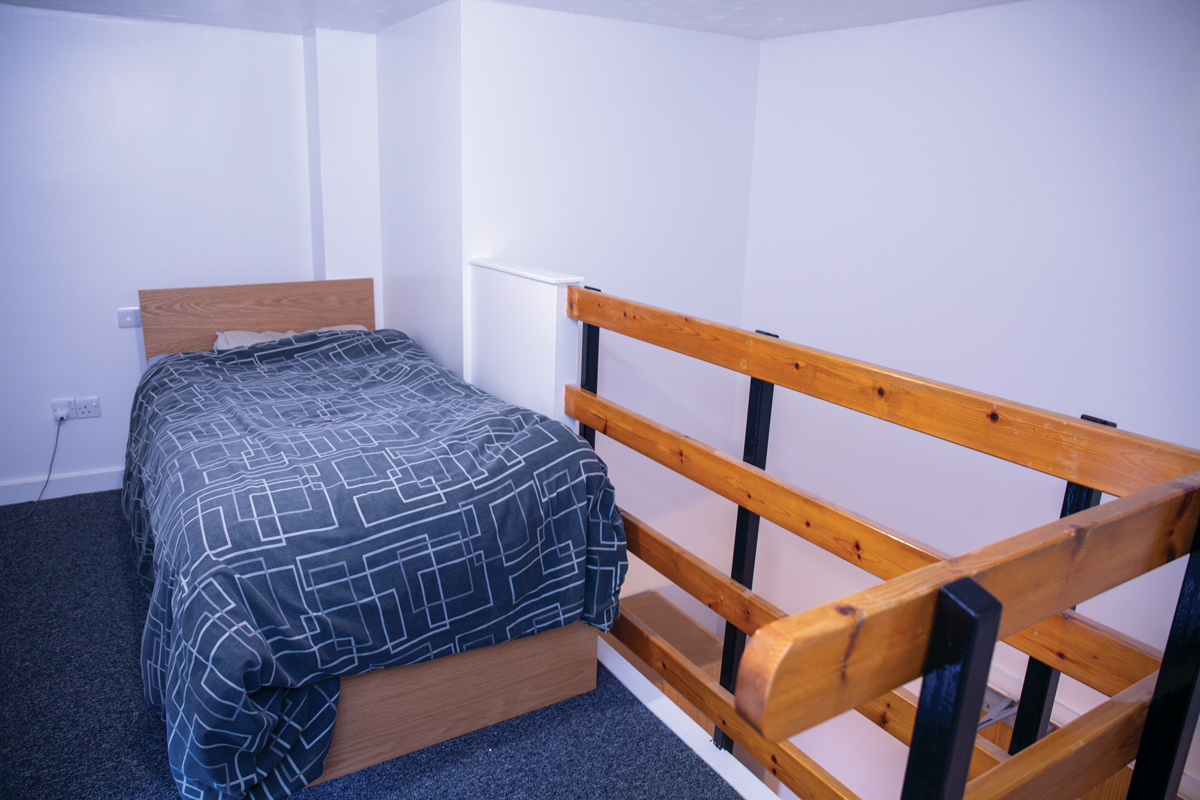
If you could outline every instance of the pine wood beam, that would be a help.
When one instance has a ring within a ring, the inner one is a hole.
[[[784,738],[860,704],[920,675],[928,644],[937,589],[959,577],[971,577],[1004,604],[999,636],[1010,636],[1057,609],[1066,608],[1189,553],[1199,514],[1200,471],[1031,530],[949,561],[938,563],[760,629],[747,646],[739,674],[737,708],[769,739]]]
[[[1121,496],[1200,469],[1200,451],[1059,414],[781,340],[573,286],[568,291],[568,315],[573,318],[745,374],[1116,496]]]

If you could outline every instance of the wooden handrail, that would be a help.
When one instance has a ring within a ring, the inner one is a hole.
[[[938,563],[760,629],[747,645],[738,677],[737,710],[769,739],[782,739],[856,706],[920,675],[928,644],[938,588],[960,577],[971,577],[1004,604],[999,636],[1006,637],[1061,609],[1068,607],[1188,553],[1200,514],[1200,470],[1048,524],[949,561]]]
[[[784,612],[736,582],[720,573],[708,564],[622,508],[621,512],[629,553],[636,556],[747,634],[753,634],[759,627],[787,618]],[[903,690],[893,690],[859,707],[859,712],[906,745],[910,743],[918,703],[915,697]],[[986,739],[976,738],[976,750],[969,775],[973,777],[995,766],[1009,756]]]
[[[1116,496],[1121,496],[1200,469],[1200,451],[1043,410],[731,327],[576,287],[569,288],[567,316],[782,386]]]
[[[1025,749],[1002,765],[969,782],[963,800],[1067,800],[1078,797],[1109,777],[1135,758],[1157,677],[1155,673]]]
[[[943,559],[949,556],[808,493],[765,472],[578,387],[568,386],[565,393],[566,413],[616,440],[881,578],[888,579]],[[1111,696],[1158,669],[1161,654],[1136,640],[1070,611],[1052,616],[1006,639],[1007,643],[1054,666],[1067,675]],[[729,620],[741,628],[740,620]]]
[[[623,610],[612,630],[613,635],[648,665],[664,678],[686,699],[733,737],[746,751],[796,794],[806,800],[859,800],[858,796],[791,743],[768,741],[751,728],[734,710],[733,696],[713,678],[700,670],[678,651],[630,612]]]
[[[743,462],[574,385],[568,385],[564,394],[566,414],[753,512],[883,579],[891,578],[949,557],[944,554]]]

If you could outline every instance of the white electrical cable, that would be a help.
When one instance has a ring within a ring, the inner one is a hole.
[[[65,420],[60,418],[57,421],[55,440],[46,479],[42,487],[29,512],[24,516],[0,525],[0,530],[27,520],[32,517],[48,485],[52,472],[57,450],[62,425]]]

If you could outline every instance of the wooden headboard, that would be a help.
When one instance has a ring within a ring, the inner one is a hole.
[[[169,289],[141,290],[139,294],[146,358],[171,353],[211,350],[218,332],[230,330],[272,331],[302,331],[339,324],[360,324],[371,330],[375,329],[373,278]]]

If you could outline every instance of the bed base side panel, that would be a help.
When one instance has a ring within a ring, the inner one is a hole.
[[[564,627],[489,647],[472,650],[432,661],[343,678],[332,743],[323,774],[313,784],[335,778],[590,691],[596,687],[596,630],[580,621]]]

